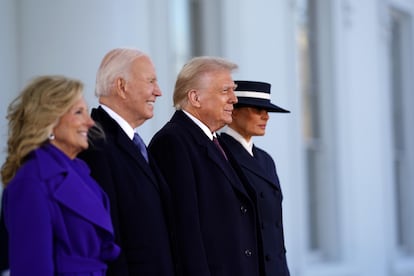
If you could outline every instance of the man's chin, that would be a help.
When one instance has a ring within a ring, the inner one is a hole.
[[[153,118],[154,114],[154,112],[152,111],[148,112],[147,113],[146,120]]]
[[[228,118],[230,119],[225,120],[225,125],[232,123],[232,117]]]

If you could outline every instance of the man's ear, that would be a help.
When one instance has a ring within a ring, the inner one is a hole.
[[[197,108],[201,106],[200,102],[200,98],[199,94],[196,89],[195,91],[194,89],[192,90],[190,90],[187,94],[189,104],[194,107],[198,107]]]
[[[116,89],[117,95],[121,97],[122,99],[126,99],[127,95],[126,94],[126,81],[122,78],[120,77],[116,79]]]

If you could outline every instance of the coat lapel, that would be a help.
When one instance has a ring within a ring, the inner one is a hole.
[[[279,188],[276,182],[275,184],[276,179],[270,176],[268,172],[261,166],[259,161],[255,157],[251,156],[241,144],[235,139],[226,133],[221,133],[221,140],[223,140],[226,146],[233,156],[235,160],[243,169],[247,170],[258,177],[263,179],[273,186]]]
[[[250,172],[258,177],[263,179],[273,186],[277,187],[278,189],[278,185],[275,183],[275,179],[269,176],[269,173],[261,166],[259,164],[253,157],[249,155],[248,157],[244,159],[240,159],[240,165]]]
[[[133,143],[126,135],[126,134],[122,132],[118,132],[116,135],[116,141],[115,141],[122,150],[134,160],[142,170],[148,177],[154,185],[159,192],[159,188],[157,182],[157,181],[153,173],[149,163],[146,162],[146,161],[142,155],[139,150]],[[149,155],[150,163],[152,162],[150,154]]]
[[[207,141],[206,144],[201,144],[200,142],[200,146],[205,147],[207,152],[208,157],[215,163],[231,182],[234,184],[234,175],[231,167],[228,161],[227,161],[222,157],[220,152],[214,147],[216,147],[213,143],[212,141]]]
[[[126,134],[118,124],[100,107],[96,108],[98,109],[93,109],[92,114],[92,118],[96,121],[100,123],[107,133],[113,137],[114,141],[118,146],[119,148],[123,150],[125,154],[131,157],[132,159],[148,177],[154,185],[159,192],[159,188],[155,177],[150,166],[146,161],[132,141]],[[150,163],[152,163],[150,153],[149,155]]]
[[[69,164],[70,160],[63,156],[61,152],[52,145],[46,145],[37,152],[39,160],[39,169],[42,179],[45,179],[50,186],[54,198],[63,205],[85,219],[106,230],[112,234],[113,230],[110,218],[109,211],[105,207],[102,198],[99,197],[97,193],[93,191],[85,181]],[[62,178],[62,182],[55,182],[52,180],[60,175]]]
[[[248,198],[248,195],[237,175],[231,166],[229,162],[224,159],[221,154],[214,144],[192,120],[186,115],[181,111],[177,111],[173,117],[172,121],[176,121],[180,123],[184,123],[181,125],[188,130],[197,142],[199,147],[206,152],[208,157],[212,160],[228,179],[232,186],[236,189],[241,192]]]
[[[209,158],[218,166],[225,176],[226,176],[233,187],[234,188],[243,193],[247,197],[249,197],[248,194],[242,184],[230,163],[221,156],[221,154],[212,141],[207,141],[210,142],[204,146],[206,146]]]
[[[56,200],[80,216],[89,221],[105,229],[110,232],[113,232],[109,212],[104,207],[102,201],[75,172],[69,172],[66,176],[61,184],[54,193]]]

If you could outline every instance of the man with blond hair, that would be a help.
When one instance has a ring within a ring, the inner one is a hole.
[[[173,97],[174,105],[177,110],[171,119],[153,138],[149,146],[150,151],[156,160],[172,192],[174,213],[177,230],[176,234],[181,267],[184,275],[193,276],[210,276],[221,275],[254,276],[259,275],[255,215],[253,204],[245,188],[237,176],[217,142],[216,131],[231,122],[233,106],[237,101],[234,91],[235,87],[231,73],[237,68],[236,64],[221,58],[211,57],[196,57],[189,61],[182,69],[177,78]]]

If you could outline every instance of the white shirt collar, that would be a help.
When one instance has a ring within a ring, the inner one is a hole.
[[[252,157],[253,155],[252,149],[253,147],[253,141],[251,138],[249,142],[236,131],[228,126],[227,126],[221,131],[231,136],[241,144],[248,152]]]
[[[134,135],[134,130],[125,119],[124,119],[118,114],[107,106],[102,104],[101,105],[101,106],[108,114],[112,119],[114,119],[127,135],[131,140],[133,139]]]
[[[182,110],[190,119],[196,123],[209,138],[211,140],[213,140],[213,136],[215,136],[215,132],[214,135],[207,126],[198,119],[192,115],[188,112],[184,110]]]

